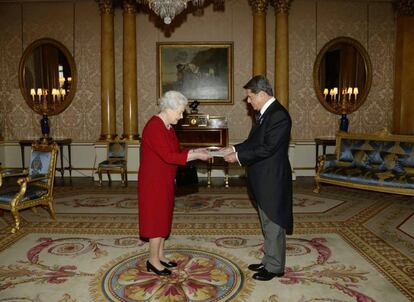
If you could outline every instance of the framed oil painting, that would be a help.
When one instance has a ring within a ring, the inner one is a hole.
[[[157,43],[158,81],[158,96],[163,95],[166,91],[173,90],[181,92],[190,100],[196,100],[203,104],[220,104],[224,105],[233,103],[233,44],[229,42],[224,43],[214,42],[203,43],[203,42],[177,42],[173,43]]]

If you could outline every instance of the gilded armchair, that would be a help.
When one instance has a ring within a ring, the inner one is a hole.
[[[99,163],[97,172],[99,177],[99,185],[102,185],[102,173],[106,172],[107,174],[109,183],[111,183],[111,173],[121,173],[121,178],[122,184],[127,187],[127,143],[122,140],[117,139],[108,142],[107,149],[107,159]]]
[[[11,232],[14,233],[20,229],[20,220],[19,211],[25,209],[30,208],[36,213],[36,206],[44,206],[48,207],[51,217],[56,220],[54,205],[53,192],[55,171],[58,148],[56,144],[44,145],[36,143],[32,145],[30,160],[29,171],[25,170],[19,171],[6,169],[0,171],[0,187],[2,186],[4,178],[11,177],[19,177],[17,181],[18,186],[12,186],[5,188],[1,188],[0,195],[0,211],[6,210],[12,213],[15,223],[14,227],[12,227]]]

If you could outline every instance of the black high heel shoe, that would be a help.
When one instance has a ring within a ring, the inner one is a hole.
[[[146,267],[148,272],[153,272],[158,275],[162,276],[166,276],[171,274],[172,273],[169,269],[165,268],[163,270],[159,270],[155,267],[148,261],[146,263]]]
[[[168,268],[172,268],[177,267],[177,263],[172,261],[165,262],[160,260],[160,262],[164,267]]]

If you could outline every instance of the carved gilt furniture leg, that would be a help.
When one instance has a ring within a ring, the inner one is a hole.
[[[315,181],[315,187],[313,191],[315,193],[320,193],[320,183],[317,181]]]
[[[20,228],[20,220],[18,210],[14,208],[13,209],[12,207],[11,212],[14,218],[15,222],[15,228],[14,226],[11,230],[11,234],[12,232],[13,234],[17,232]]]
[[[53,199],[50,199],[48,202],[48,206],[50,214],[53,220],[56,220],[56,213],[55,211]]]

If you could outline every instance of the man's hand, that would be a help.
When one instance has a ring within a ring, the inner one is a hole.
[[[234,151],[233,147],[229,146],[230,147],[226,147],[219,149],[219,152],[224,153],[222,154],[227,155],[234,152]]]
[[[231,152],[224,156],[224,160],[229,163],[233,163],[238,162],[237,157],[235,152]]]

